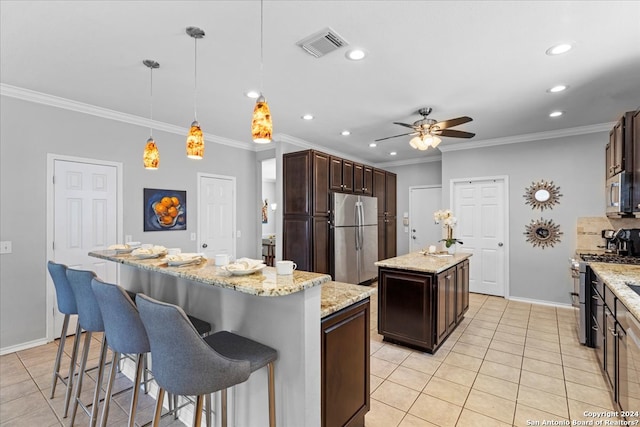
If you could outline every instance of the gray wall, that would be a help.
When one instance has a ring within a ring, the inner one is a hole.
[[[236,176],[237,191],[237,229],[242,231],[242,238],[237,239],[237,256],[255,256],[258,248],[257,238],[260,234],[258,200],[255,152],[207,142],[205,159],[198,161],[187,159],[184,153],[185,136],[154,131],[154,137],[159,146],[161,157],[160,170],[147,172],[142,166],[142,151],[149,134],[148,128],[32,103],[2,96],[0,103],[0,239],[13,241],[13,253],[0,255],[0,349],[45,338],[46,270],[46,195],[47,153],[119,162],[123,164],[124,196],[124,235],[132,235],[134,240],[182,248],[186,251],[196,251],[196,242],[190,240],[190,233],[196,232],[197,218],[197,172]],[[188,222],[186,231],[143,232],[142,211],[142,195],[144,187],[187,190]]]
[[[510,296],[559,303],[570,303],[568,292],[571,285],[568,260],[576,249],[576,223],[578,217],[604,216],[604,150],[609,133],[601,132],[592,134],[459,151],[445,152],[442,157],[443,206],[449,206],[450,192],[449,181],[453,179],[503,175],[507,175],[509,180],[509,225],[510,235],[507,243],[510,257],[509,274]],[[563,235],[560,243],[551,248],[534,248],[524,237],[525,227],[530,221],[541,217],[552,220],[559,225]],[[560,203],[551,210],[532,210],[523,197],[525,190],[534,181],[541,180],[553,181],[560,189]]]
[[[442,167],[441,161],[432,162],[410,165],[396,166],[392,167],[378,166],[384,169],[397,174],[397,254],[402,255],[409,252],[409,233],[405,231],[402,222],[402,217],[404,212],[409,212],[409,188],[413,186],[428,185],[441,185]],[[430,216],[433,213],[425,213]]]

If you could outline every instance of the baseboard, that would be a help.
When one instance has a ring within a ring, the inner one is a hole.
[[[514,301],[530,303],[535,304],[555,307],[564,308],[572,308],[572,305],[568,303],[560,303],[548,301],[532,299],[519,297],[511,297],[506,298],[507,300]]]
[[[41,339],[35,340],[28,342],[15,345],[6,347],[0,349],[0,356],[28,349],[49,343],[45,337]]]

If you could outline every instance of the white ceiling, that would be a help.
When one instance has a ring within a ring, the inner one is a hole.
[[[443,148],[458,143],[470,145],[499,138],[607,123],[640,105],[640,1],[286,1],[264,0],[264,93],[270,105],[276,134],[283,134],[372,163],[427,158],[439,151],[417,152],[408,146],[409,137],[395,138],[372,149],[368,145],[372,140],[405,132],[392,121],[412,122],[420,118],[415,111],[422,106],[433,106],[432,119],[441,120],[467,115],[475,120],[455,128],[478,134],[471,140],[443,138]],[[260,1],[4,1],[0,1],[1,83],[143,117],[149,118],[149,71],[141,61],[152,58],[161,64],[154,74],[153,119],[186,129],[193,119],[194,41],[184,33],[187,26],[199,26],[207,33],[198,43],[198,118],[205,133],[249,144],[251,115],[254,101],[243,95],[250,89],[260,89]],[[295,44],[306,36],[330,26],[353,46],[364,47],[369,56],[359,63],[345,59],[345,47],[316,60]],[[576,45],[568,54],[553,57],[544,54],[551,45],[569,40]],[[566,92],[549,94],[546,89],[560,83],[571,86]],[[547,114],[556,108],[567,112],[564,116],[551,120]],[[299,119],[305,112],[317,116],[312,122]],[[345,138],[339,133],[346,128],[353,133]]]

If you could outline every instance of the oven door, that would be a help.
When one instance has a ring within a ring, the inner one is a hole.
[[[585,276],[586,266],[583,266],[581,270],[579,264],[576,260],[571,260],[571,275],[573,283],[573,288],[570,293],[572,302],[572,305],[575,309],[577,335],[580,343],[585,344],[587,343],[586,334],[587,314],[585,302],[586,295],[585,284]]]

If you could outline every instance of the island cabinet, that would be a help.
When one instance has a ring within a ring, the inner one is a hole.
[[[321,371],[322,397],[321,411],[322,415],[321,426],[326,427],[349,427],[364,426],[364,416],[369,411],[370,403],[370,368],[369,364],[370,342],[370,304],[368,298],[322,319],[321,327],[321,339],[322,367]]]
[[[379,276],[378,289],[379,293],[378,332],[384,336],[384,340],[408,346],[432,353],[441,345],[460,323],[468,309],[469,293],[468,254],[456,255],[445,259],[435,259],[416,253],[393,258],[376,263],[379,267]]]

